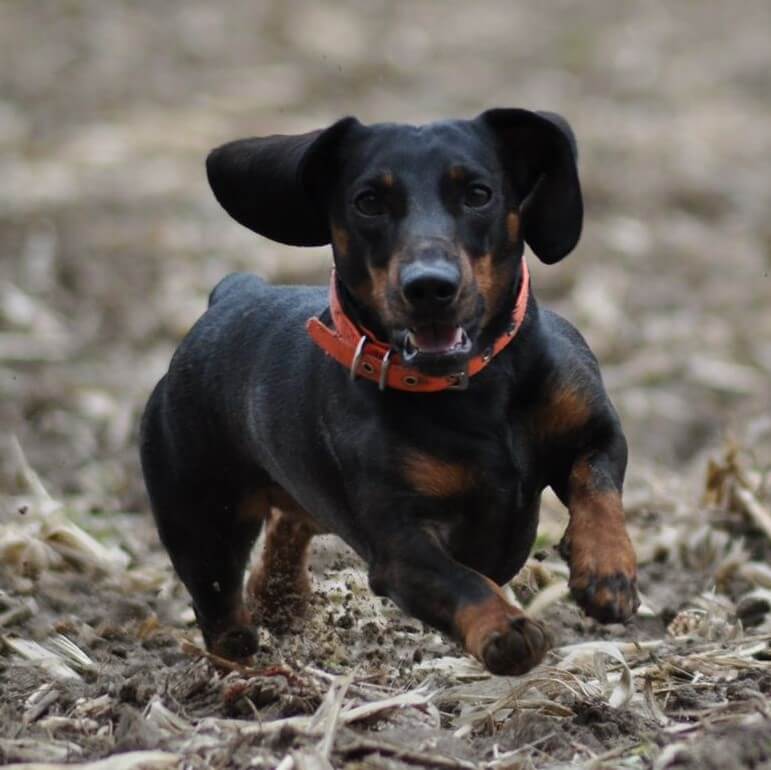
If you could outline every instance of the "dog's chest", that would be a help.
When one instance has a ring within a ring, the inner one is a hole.
[[[437,533],[456,559],[495,578],[513,574],[520,568],[528,553],[535,535],[541,487],[538,481],[533,455],[521,432],[513,428],[499,430],[485,439],[471,438],[469,442],[470,455],[469,486],[465,493],[446,500],[434,509],[433,521]]]

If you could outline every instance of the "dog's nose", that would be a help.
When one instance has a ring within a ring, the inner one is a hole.
[[[451,304],[457,296],[460,284],[460,272],[457,266],[448,262],[428,264],[417,262],[406,265],[401,272],[402,291],[405,298],[414,310],[422,313],[426,313],[442,309]]]

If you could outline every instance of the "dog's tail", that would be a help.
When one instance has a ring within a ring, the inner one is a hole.
[[[211,306],[233,292],[247,282],[253,284],[256,282],[265,283],[261,278],[249,273],[232,273],[225,277],[214,287],[209,296],[208,302],[208,306]]]

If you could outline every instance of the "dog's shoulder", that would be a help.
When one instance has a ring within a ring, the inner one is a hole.
[[[544,334],[543,338],[547,349],[550,369],[592,380],[600,380],[601,376],[598,362],[587,341],[571,322],[553,311],[546,309],[541,309],[540,317]]]
[[[538,404],[531,415],[534,427],[541,438],[562,443],[569,438],[580,438],[602,427],[615,430],[619,422],[605,389],[597,360],[584,338],[570,322],[552,311],[543,310],[540,316],[543,334],[542,365],[537,400]]]

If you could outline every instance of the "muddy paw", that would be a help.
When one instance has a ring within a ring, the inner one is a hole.
[[[617,571],[609,576],[571,577],[570,586],[573,597],[586,614],[602,623],[625,622],[635,614],[640,604],[636,586],[636,578]]]
[[[207,639],[207,646],[212,654],[230,660],[238,662],[243,661],[257,652],[257,637],[255,629],[247,626],[237,625],[217,635],[210,643]]]
[[[250,596],[248,604],[254,623],[269,630],[275,634],[282,634],[300,629],[304,622],[308,612],[309,604],[309,592],[286,592],[282,590],[274,593],[263,591],[254,596]]]
[[[491,633],[483,649],[483,662],[489,671],[498,675],[522,675],[540,663],[552,643],[547,632],[541,624],[524,616],[519,616],[509,620],[509,628],[502,632],[498,631]]]

